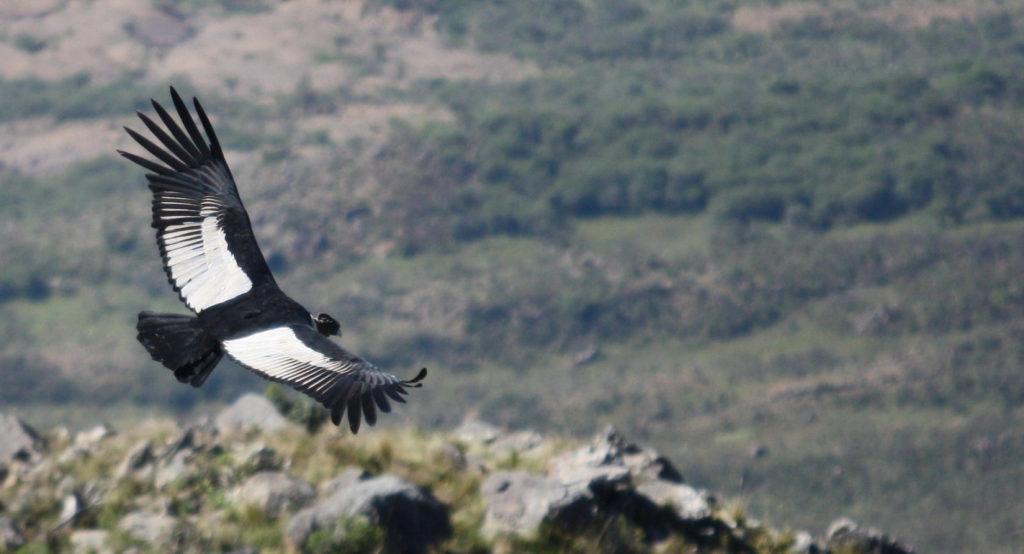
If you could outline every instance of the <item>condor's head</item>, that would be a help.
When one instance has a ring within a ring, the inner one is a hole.
[[[325,336],[342,336],[342,333],[339,322],[331,316],[325,313],[320,313],[314,319],[317,331]]]

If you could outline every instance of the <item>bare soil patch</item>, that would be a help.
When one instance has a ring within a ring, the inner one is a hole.
[[[758,32],[762,33],[777,30],[783,23],[799,21],[812,17],[829,18],[831,14],[829,10],[817,4],[805,3],[793,3],[776,6],[752,7],[741,7],[734,12],[732,23],[735,28],[750,32]]]
[[[13,167],[26,174],[36,175],[57,173],[77,163],[85,162],[100,157],[114,155],[114,149],[132,149],[133,145],[120,125],[129,122],[108,119],[56,122],[48,117],[13,122],[0,125],[0,164],[6,167]]]
[[[368,11],[360,0],[325,2],[318,0],[294,0],[279,3],[269,11],[249,14],[226,14],[214,9],[185,14],[149,0],[96,0],[87,2],[7,0],[0,9],[0,77],[56,80],[84,73],[101,82],[135,70],[151,81],[165,82],[184,75],[202,89],[223,89],[258,100],[273,94],[291,92],[305,78],[316,89],[327,90],[368,81],[370,93],[382,86],[400,86],[421,78],[513,79],[530,74],[535,68],[510,57],[450,47],[433,29],[434,18],[415,12],[400,12],[387,9]]]
[[[533,66],[504,56],[451,47],[432,29],[435,19],[417,11],[367,10],[361,0],[293,0],[278,3],[271,10],[247,14],[227,13],[215,8],[186,13],[167,8],[167,4],[148,0],[37,1],[9,0],[0,4],[0,78],[58,80],[81,74],[88,75],[93,82],[105,82],[133,71],[148,83],[191,81],[200,91],[213,90],[259,103],[272,103],[278,95],[294,92],[301,84],[326,93],[344,88],[357,99],[334,114],[305,116],[286,122],[297,130],[298,139],[318,132],[331,140],[320,151],[359,136],[368,151],[379,145],[393,117],[417,121],[451,117],[445,110],[414,103],[374,102],[382,89],[402,89],[419,79],[437,78],[498,80],[523,78],[538,70]],[[32,175],[58,172],[76,163],[112,154],[115,148],[132,147],[120,127],[132,118],[116,122],[106,119],[63,122],[50,119],[33,119],[0,125],[0,163]],[[300,155],[316,154],[317,147],[295,147]]]

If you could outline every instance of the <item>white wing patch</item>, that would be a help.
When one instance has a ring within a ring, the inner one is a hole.
[[[236,339],[227,340],[222,343],[228,355],[240,363],[273,379],[285,381],[294,385],[307,384],[314,389],[331,384],[338,375],[350,372],[354,364],[333,359],[311,348],[301,341],[290,327],[279,327]]]
[[[252,281],[238,265],[228,246],[224,232],[219,225],[218,216],[222,206],[216,199],[208,197],[201,202],[200,221],[186,221],[196,213],[187,203],[178,204],[171,198],[163,200],[159,218],[164,221],[187,220],[180,223],[168,225],[159,238],[165,249],[167,260],[166,264],[172,279],[189,307],[197,313],[238,296],[252,289]]]

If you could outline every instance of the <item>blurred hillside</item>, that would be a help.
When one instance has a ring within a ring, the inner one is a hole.
[[[134,315],[142,309],[183,311],[164,280],[149,227],[149,199],[141,174],[112,154],[130,142],[121,130],[151,98],[167,101],[167,84],[200,96],[214,120],[264,252],[284,289],[308,308],[342,317],[345,345],[399,374],[430,366],[427,390],[390,422],[450,428],[469,413],[509,426],[584,434],[609,421],[673,457],[694,483],[749,501],[750,514],[801,528],[821,529],[841,513],[880,526],[927,552],[1016,552],[1024,539],[1024,409],[1024,172],[1024,8],[1002,2],[843,0],[808,2],[629,0],[341,0],[6,0],[0,9],[0,404],[42,425],[134,417],[139,413],[201,411],[264,383],[226,363],[200,391],[178,385],[134,343]]]

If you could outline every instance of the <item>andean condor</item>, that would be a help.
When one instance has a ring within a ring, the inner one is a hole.
[[[170,285],[196,317],[142,311],[138,317],[138,339],[154,359],[173,371],[178,381],[200,387],[224,355],[268,380],[284,383],[315,399],[331,411],[332,420],[337,426],[347,411],[351,432],[358,432],[362,416],[370,426],[376,422],[376,409],[390,413],[389,399],[404,403],[405,387],[418,387],[426,374],[426,367],[413,379],[405,382],[341,348],[326,337],[341,334],[339,322],[323,312],[315,316],[280,290],[256,242],[249,219],[209,118],[196,98],[192,101],[207,138],[207,143],[177,91],[169,90],[184,130],[155,99],[152,106],[166,127],[166,131],[141,112],[138,116],[164,148],[126,127],[128,134],[161,163],[119,150],[121,155],[151,172],[145,176],[153,193],[152,210],[156,238]]]

